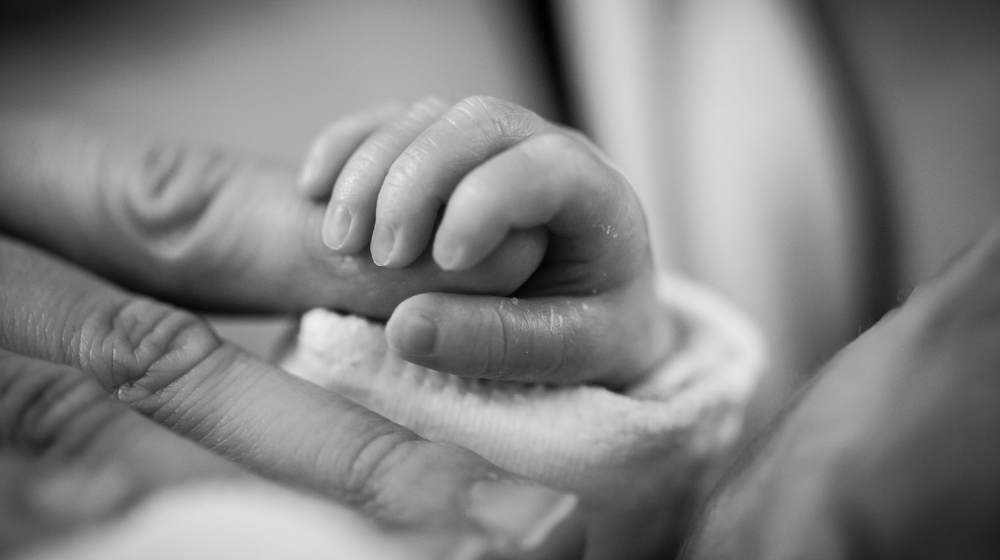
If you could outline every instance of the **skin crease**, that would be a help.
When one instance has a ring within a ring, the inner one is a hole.
[[[339,257],[324,247],[319,226],[325,207],[292,188],[290,175],[274,164],[231,157],[221,152],[156,140],[101,135],[49,121],[21,121],[0,133],[0,188],[5,196],[0,221],[4,229],[64,255],[130,287],[192,305],[215,299],[226,309],[290,310],[342,300],[356,311],[378,315],[412,293],[446,289],[450,303],[495,305],[495,296],[462,296],[462,292],[537,294],[536,300],[508,301],[527,315],[513,318],[510,341],[539,331],[586,342],[587,328],[621,329],[607,318],[655,313],[646,320],[662,329],[667,320],[651,300],[651,269],[641,211],[626,183],[590,147],[571,134],[535,136],[521,146],[538,161],[567,164],[550,150],[558,149],[590,167],[583,187],[606,196],[620,235],[611,237],[607,228],[574,229],[574,215],[596,210],[569,197],[552,209],[553,233],[537,227],[505,235],[499,247],[470,271],[441,271],[426,248],[422,263],[398,269],[374,266],[366,255]],[[464,450],[428,442],[330,393],[320,393],[223,343],[193,315],[126,292],[15,240],[0,239],[6,266],[0,274],[5,321],[0,337],[5,350],[78,368],[97,380],[103,391],[159,423],[259,475],[350,504],[381,521],[419,531],[488,534],[495,555],[523,558],[573,558],[580,554],[583,538],[579,509],[566,509],[550,534],[530,550],[518,550],[510,531],[522,531],[562,497],[504,472]],[[558,361],[543,362],[508,347],[499,351],[525,361],[500,360],[480,373],[532,376],[531,365],[544,363],[550,380],[579,382],[563,375],[588,355],[566,357],[562,341],[542,338],[531,343],[550,355],[555,341]],[[630,351],[645,362],[623,370],[633,374],[663,358]],[[613,372],[618,353],[609,352],[593,376]],[[582,178],[551,169],[557,187]],[[577,320],[558,332],[549,328],[556,317]],[[512,501],[477,498],[496,494],[520,496]],[[470,333],[493,339],[492,330]],[[591,255],[599,266],[590,266],[583,258]],[[442,297],[440,291],[416,297]]]
[[[4,435],[0,447],[22,449],[39,469],[15,468],[15,475],[27,478],[40,469],[95,472],[100,481],[102,472],[113,466],[139,478],[136,496],[148,489],[203,476],[237,476],[244,471],[348,505],[375,519],[423,535],[481,536],[490,544],[484,552],[504,558],[577,558],[584,539],[578,511],[561,503],[567,497],[500,470],[468,451],[427,441],[332,393],[321,392],[217,339],[210,329],[193,315],[126,292],[31,247],[0,237],[0,316],[0,344],[5,350],[0,365],[0,427]],[[563,512],[551,532],[530,550],[519,550],[518,537],[526,519],[544,518],[551,507]],[[180,473],[147,468],[147,461],[158,465],[161,449]],[[515,496],[514,502],[478,501],[476,496]],[[72,529],[77,523],[56,521],[55,528]],[[120,503],[134,502],[130,491]],[[42,521],[41,535],[52,532]],[[100,459],[122,457],[106,465]],[[152,420],[143,422],[132,410]]]
[[[545,250],[537,235],[516,235],[485,265],[468,273],[443,273],[428,257],[403,272],[382,270],[362,256],[338,258],[328,252],[319,237],[323,208],[296,195],[291,169],[280,164],[231,155],[221,151],[131,134],[105,134],[54,121],[23,118],[0,126],[0,191],[5,201],[0,214],[4,230],[61,254],[125,286],[190,307],[223,312],[298,312],[320,305],[385,319],[399,302],[413,294],[434,290],[507,295],[528,277]]]
[[[0,228],[35,245],[0,236],[1,348],[19,355],[79,369],[98,382],[103,391],[154,421],[258,475],[349,504],[381,521],[419,531],[446,530],[491,535],[492,554],[521,558],[571,558],[579,556],[584,537],[578,508],[562,508],[563,496],[504,472],[465,450],[428,442],[333,394],[321,393],[221,341],[193,314],[123,290],[38,248],[48,249],[129,288],[200,309],[284,312],[322,305],[385,317],[399,300],[419,305],[431,298],[450,298],[440,309],[466,317],[500,319],[461,335],[495,340],[496,326],[506,330],[504,339],[528,345],[486,349],[495,353],[472,365],[476,373],[545,381],[580,382],[568,374],[581,362],[601,366],[581,373],[615,384],[607,375],[623,371],[635,376],[660,361],[669,349],[671,320],[652,302],[651,270],[642,214],[628,185],[591,148],[570,133],[551,142],[553,133],[529,138],[540,162],[553,147],[592,168],[583,186],[605,194],[624,235],[610,236],[607,228],[565,229],[561,238],[539,228],[510,233],[486,259],[468,271],[441,271],[427,249],[414,265],[398,269],[376,266],[367,255],[339,257],[322,244],[321,225],[326,206],[295,190],[291,173],[280,165],[189,145],[131,135],[104,135],[54,121],[19,118],[0,127]],[[549,535],[530,550],[518,550],[517,536],[553,508],[563,513]],[[641,352],[587,344],[607,332],[617,333],[612,342],[641,345]],[[596,211],[586,205],[567,204],[551,221],[573,224],[573,213]],[[601,235],[593,266],[585,260],[588,236]],[[508,294],[531,297],[517,301],[461,294]],[[551,169],[557,183],[581,177]],[[638,331],[623,328],[640,316]],[[516,496],[496,501],[481,496]],[[566,329],[551,329],[557,319]]]
[[[300,180],[300,190],[327,206],[322,235],[333,254],[350,256],[369,248],[376,263],[390,270],[407,267],[431,251],[436,264],[447,271],[475,271],[519,235],[541,235],[546,241],[544,257],[530,276],[508,297],[473,297],[444,293],[419,294],[399,304],[386,326],[390,346],[398,355],[416,364],[459,375],[555,383],[596,383],[622,388],[662,363],[676,342],[677,327],[656,302],[652,289],[653,267],[645,223],[638,200],[625,179],[588,140],[576,132],[550,124],[522,107],[484,96],[469,97],[451,106],[432,97],[401,110],[360,144],[339,173],[332,172],[343,155],[325,147],[337,144],[321,133],[310,150]],[[327,130],[339,131],[351,125],[334,123]]]
[[[840,353],[762,439],[737,464],[703,512],[683,557],[692,559],[759,558],[997,558],[1000,552],[1000,393],[1000,224],[934,279],[916,290],[908,301]]]
[[[775,486],[780,486],[779,482],[784,480],[783,476],[788,474],[786,470],[780,467],[776,458],[789,458],[794,461],[794,466],[787,470],[792,470],[800,468],[807,460],[802,459],[794,453],[790,452],[783,454],[779,450],[793,448],[800,446],[809,451],[808,443],[811,439],[805,436],[812,434],[819,434],[819,438],[827,434],[819,428],[797,420],[791,420],[792,417],[800,419],[806,414],[799,414],[803,409],[816,411],[816,401],[822,400],[817,394],[832,398],[838,404],[835,408],[839,409],[845,405],[853,405],[856,400],[863,400],[864,395],[860,396],[852,392],[854,385],[870,388],[868,380],[860,377],[856,378],[845,375],[841,378],[850,382],[840,383],[830,383],[826,384],[818,383],[812,392],[806,394],[800,402],[808,401],[810,404],[801,404],[786,415],[787,423],[781,426],[796,425],[798,429],[790,429],[791,435],[784,433],[780,427],[774,433],[771,441],[781,441],[768,446],[767,441],[762,442],[761,446],[764,450],[755,458],[751,457],[747,459],[745,469],[740,472],[744,475],[742,480],[751,481],[764,479],[762,472],[767,471],[772,473],[770,480],[774,483],[767,486],[762,493],[772,498],[778,495],[780,488],[776,491]],[[245,286],[238,290],[228,289],[221,293],[210,296],[201,296],[197,294],[202,284],[207,284],[204,278],[194,285],[176,285],[177,278],[172,278],[172,272],[169,267],[155,268],[157,277],[154,282],[149,278],[134,277],[127,270],[115,272],[112,268],[101,271],[109,276],[121,274],[115,278],[120,282],[128,284],[133,287],[138,287],[146,282],[147,290],[151,292],[155,290],[164,297],[176,302],[204,307],[214,305],[212,297],[223,297],[238,296],[239,301],[230,303],[232,309],[247,309],[253,306],[263,306],[268,310],[274,305],[276,300],[281,300],[285,293],[295,293],[294,286],[277,283],[268,286],[268,292],[259,291],[251,285]],[[819,543],[820,548],[811,548],[812,553],[804,556],[811,557],[821,557],[825,554],[846,554],[851,552],[858,551],[858,556],[864,555],[860,552],[868,545],[876,545],[882,543],[885,547],[898,546],[898,543],[894,543],[891,538],[885,538],[885,532],[875,535],[884,539],[871,538],[867,535],[859,535],[859,531],[845,523],[841,518],[830,520],[824,520],[825,525],[820,525],[826,527],[835,526],[837,530],[826,531],[818,530],[814,536],[808,531],[788,531],[780,534],[772,540],[769,546],[774,546],[774,542],[781,541],[785,542],[789,548],[781,548],[780,550],[790,551],[801,550],[798,546],[804,547],[814,543]],[[879,416],[862,415],[858,422],[850,422],[851,418],[846,418],[843,410],[830,410],[822,409],[822,415],[816,413],[816,417],[829,418],[834,422],[839,422],[844,426],[843,435],[836,441],[842,446],[837,449],[846,449],[851,450],[852,441],[864,440],[871,436],[871,430],[867,429],[872,425],[893,425],[897,415],[886,415],[890,418]],[[885,346],[890,346],[898,348],[897,343],[902,346],[907,352],[911,352],[918,357],[927,357],[918,349],[914,349],[912,345],[904,341],[920,337],[912,333],[913,331],[902,327],[890,329],[883,325],[878,332],[880,336],[873,336],[867,340],[874,340],[871,344],[855,346],[851,356],[871,353],[876,354],[881,352],[889,353],[884,350]],[[932,398],[928,398],[923,400],[917,399],[923,406],[914,407],[918,417],[922,415],[935,420],[931,424],[928,434],[933,434],[931,443],[923,442],[916,447],[924,449],[928,446],[940,449],[942,439],[948,439],[952,432],[948,431],[943,435],[932,429],[937,426],[953,426],[962,420],[949,417],[946,413],[939,416],[927,410],[934,410],[938,401]],[[765,515],[758,515],[757,517],[767,517],[766,510],[762,509],[759,504],[748,497],[751,493],[746,491],[744,486],[742,494],[734,490],[732,494],[726,493],[721,493],[717,503],[717,507],[712,509],[722,518],[725,511],[738,511],[739,508],[726,509],[724,496],[736,496],[731,503],[740,503],[746,505],[751,511],[758,512],[764,511]],[[861,479],[869,478],[878,482],[869,489],[874,496],[880,496],[878,501],[905,509],[901,504],[902,500],[885,499],[884,490],[886,486],[885,481],[873,475],[872,470],[878,469],[866,469],[864,464],[850,471],[850,475],[856,475]],[[921,550],[908,550],[908,554],[899,556],[906,557],[920,557],[921,553],[929,555],[944,556],[948,554],[958,557],[974,557],[975,551],[958,549],[963,543],[978,543],[978,536],[974,535],[967,540],[957,543],[953,543],[957,547],[942,551],[931,547],[926,547]],[[803,517],[812,519],[811,512],[816,503],[822,501],[822,497],[818,497],[812,494],[805,493],[811,503],[803,506],[801,501],[797,500],[795,495],[790,496],[782,495],[778,502],[783,500],[790,504],[796,504],[795,507],[790,507],[791,513],[785,513],[790,517],[795,518],[801,513]],[[920,392],[926,394],[938,394],[937,392],[928,390],[926,385],[920,385],[924,389],[917,390],[907,390],[907,384],[898,380],[905,377],[897,371],[897,375],[886,375],[882,379],[890,379],[895,381],[894,389],[900,389],[900,398],[910,399],[915,392]],[[746,532],[738,532],[740,538],[746,537],[746,533],[752,530],[752,527],[760,527],[767,524],[759,519],[755,519],[744,511],[741,520],[746,523]],[[961,448],[963,438],[958,438],[958,446],[954,453],[957,459],[948,461],[949,466],[955,465],[968,466],[960,458],[969,456],[969,450]],[[810,471],[804,467],[802,471],[806,473],[802,478],[807,481],[803,486],[816,488],[814,484],[809,482],[828,475],[821,473],[817,475],[815,470]],[[897,453],[906,459],[906,464],[922,465],[925,454],[920,454],[916,460],[911,458],[915,455],[908,451]],[[911,370],[920,373],[925,373],[929,369],[933,369],[933,364],[923,364],[924,360],[914,359]],[[331,267],[334,271],[344,271],[349,273],[356,262],[349,260],[345,260]],[[963,398],[970,404],[968,410],[981,410],[975,406],[976,400],[975,395],[964,394],[956,395]],[[314,260],[319,263],[330,263],[330,259],[322,253],[322,249],[320,246],[313,254],[317,255]],[[928,539],[933,539],[935,528],[941,528],[942,523],[933,523],[928,527],[924,526],[920,528],[927,528],[926,534]],[[989,457],[990,453],[982,450],[989,449],[989,441],[996,441],[996,436],[984,442],[983,447],[975,449],[979,454]],[[859,371],[872,373],[874,366],[866,363],[856,364]],[[856,495],[856,491],[847,490],[834,486],[833,491],[839,495],[852,494],[852,498]],[[915,323],[923,324],[919,313],[915,312],[906,316]],[[838,456],[831,453],[826,455],[820,456],[819,461],[836,461]],[[870,443],[863,444],[866,456],[870,450],[870,447],[881,447],[885,442],[878,441],[878,445]],[[844,372],[847,368],[842,360],[836,365],[830,371]],[[981,495],[990,498],[993,504],[997,503],[995,492],[985,491]],[[287,304],[287,308],[294,310],[303,305],[300,300]],[[933,480],[936,475],[940,475],[944,478],[948,478],[949,474],[945,468],[942,473],[932,472],[929,478]],[[903,486],[906,491],[912,490],[914,486],[910,480],[903,479]],[[854,511],[849,508],[856,506],[852,503],[842,507],[838,505],[834,509],[841,511]],[[945,391],[955,390],[952,383],[945,383],[943,387],[934,387]],[[754,550],[754,543],[747,544],[744,540],[745,547],[740,551],[745,554],[749,550]],[[391,312],[371,307],[372,314],[383,313],[385,317]],[[875,455],[879,464],[893,464],[882,456]],[[924,535],[924,531],[909,530],[905,536],[909,537],[913,535]],[[905,521],[911,521],[906,515],[898,515],[899,511],[894,511],[895,518]],[[998,517],[995,511],[986,513],[985,519],[994,519]],[[865,511],[873,511],[877,513],[877,509],[868,509],[862,500],[862,507],[856,508]],[[717,529],[713,533],[711,529],[706,529],[706,535],[710,532],[717,537],[723,532]],[[933,332],[933,327],[924,325],[915,329],[922,332],[923,328]],[[961,530],[963,527],[952,527],[946,524],[944,528],[948,530]],[[406,290],[400,290],[401,294],[398,298],[399,301],[404,301]],[[938,340],[938,335],[936,334],[920,340]],[[951,359],[955,359],[956,354],[963,354],[959,352],[947,352]],[[973,498],[969,503],[976,507],[982,506]],[[889,321],[894,321],[893,325],[897,325],[901,322],[897,316]],[[887,430],[889,436],[899,436],[898,432]],[[888,445],[889,449],[887,455],[899,450]],[[879,399],[885,398],[885,391],[878,391]],[[973,477],[982,476],[979,472],[966,473]],[[992,472],[996,472],[995,465],[988,463],[982,463],[992,468]],[[891,364],[882,363],[888,370],[896,367]],[[989,389],[990,385],[985,383],[974,387],[982,387]],[[815,536],[815,539],[811,541],[807,538],[799,538],[804,535],[808,537]],[[188,301],[189,294],[184,292],[193,292],[194,297]],[[167,285],[162,287],[156,282],[165,281]],[[996,553],[984,555],[986,557],[997,557]],[[874,519],[884,519],[886,518],[873,514]],[[16,5],[30,2],[8,2]],[[0,475],[0,481],[5,480],[6,470],[4,475]],[[823,379],[827,379],[838,376],[827,375]],[[991,392],[987,389],[984,394],[989,397]],[[980,420],[984,418],[980,415],[972,415]],[[831,478],[846,478],[846,476],[831,476]],[[851,454],[847,452],[846,457],[854,459]],[[952,507],[955,505],[945,503],[945,507]],[[879,373],[875,372],[874,377],[882,377]],[[156,258],[152,258],[149,262],[156,263]],[[961,359],[957,359],[955,363],[962,364]],[[852,406],[847,406],[851,411],[856,409]],[[799,445],[792,445],[790,441],[795,441]],[[854,361],[846,360],[849,364],[854,364]],[[972,427],[975,428],[980,425],[973,423]],[[958,476],[953,476],[948,480],[954,480]],[[730,488],[736,488],[737,484],[733,484]],[[912,404],[913,400],[907,400],[907,403]],[[905,415],[898,415],[899,418],[905,418]],[[867,361],[858,359],[858,363]],[[706,537],[706,542],[710,541],[710,537]],[[945,392],[944,394],[953,395],[953,393]],[[895,413],[899,408],[892,408]],[[949,362],[948,367],[955,365]],[[794,555],[794,552],[789,552],[788,555]],[[351,297],[359,297],[353,293]],[[307,279],[314,277],[306,275]],[[906,419],[912,422],[912,417]],[[959,366],[958,370],[965,371]],[[321,278],[320,274],[314,278]],[[203,301],[196,298],[203,297]],[[752,525],[755,521],[759,525]],[[996,426],[996,421],[991,423]],[[908,425],[912,428],[912,424],[903,424]],[[991,534],[996,534],[995,529]],[[933,161],[932,157],[927,161]],[[341,296],[329,296],[332,298]],[[917,376],[923,381],[923,377]],[[973,430],[974,434],[979,430]],[[950,452],[944,456],[950,456]],[[932,134],[924,136],[935,136]],[[364,293],[360,292],[362,298]],[[4,197],[5,201],[10,200]],[[945,306],[950,307],[951,303]],[[769,550],[774,551],[775,547]]]
[[[517,145],[466,178],[491,174],[491,184],[519,177],[506,156],[526,157],[550,183],[536,186],[535,193],[562,192],[562,207],[537,219],[549,227],[512,228],[486,258],[469,270],[443,271],[433,260],[429,247],[406,268],[378,267],[365,252],[339,256],[323,244],[321,228],[327,201],[311,200],[292,186],[293,178],[282,166],[208,149],[132,135],[104,135],[45,119],[8,121],[0,132],[0,191],[5,201],[0,218],[7,231],[64,255],[129,288],[196,309],[231,312],[300,312],[317,305],[384,319],[398,309],[397,316],[424,316],[437,321],[439,346],[430,354],[405,353],[403,343],[393,346],[407,360],[453,373],[561,383],[596,382],[619,387],[656,367],[676,344],[677,325],[653,298],[651,258],[641,208],[627,183],[582,136],[550,125],[524,109],[486,98],[473,98],[478,113],[495,112],[532,123],[512,138],[466,138],[468,130],[458,130],[448,149],[422,156],[414,170],[422,177],[453,166],[463,144],[481,143],[484,157],[513,143]],[[380,107],[347,118],[340,131],[352,137],[331,144],[351,150],[361,137],[373,142],[389,112]],[[568,186],[581,186],[607,203],[594,207],[582,196],[566,196]],[[395,336],[401,321],[389,321],[390,342],[406,342]],[[379,177],[378,170],[367,169],[365,176]],[[354,155],[367,149],[363,142]]]
[[[0,399],[5,428],[0,445],[0,554],[12,554],[84,528],[94,529],[114,522],[131,509],[156,493],[179,486],[210,481],[267,487],[272,494],[299,500],[303,498],[258,477],[198,445],[164,429],[124,405],[108,400],[100,386],[84,372],[0,351]],[[373,539],[381,546],[391,542],[414,558],[448,558],[459,549],[472,552],[463,558],[476,558],[490,549],[490,536],[471,529],[456,531],[441,527],[430,530],[378,530],[354,538]],[[15,423],[7,422],[12,414],[21,420]]]
[[[422,531],[443,529],[492,534],[493,553],[512,557],[571,558],[580,554],[582,526],[577,508],[566,509],[551,534],[531,550],[518,551],[509,534],[555,505],[560,495],[505,473],[466,451],[425,441],[334,395],[322,394],[221,342],[192,314],[124,291],[34,247],[0,237],[4,266],[0,273],[0,301],[5,319],[0,332],[0,347],[15,354],[80,369],[97,381],[102,390],[153,420],[261,476],[348,503],[382,521]],[[212,300],[223,310],[287,311],[344,300],[343,307],[380,317],[412,293],[439,290],[502,294],[532,283],[531,274],[545,258],[549,233],[536,228],[506,236],[500,247],[471,271],[442,271],[425,252],[424,263],[400,269],[379,268],[364,257],[337,258],[322,243],[320,225],[325,205],[308,199],[292,187],[292,175],[273,163],[233,157],[219,151],[135,136],[106,136],[48,120],[22,120],[6,122],[0,133],[0,185],[5,203],[0,210],[2,229],[65,256],[131,288],[193,306]],[[526,334],[548,328],[557,309],[571,316],[590,307],[591,317],[614,317],[618,309],[639,308],[650,294],[648,274],[637,282],[586,300],[546,295],[560,285],[538,288],[539,304],[526,321],[512,324]],[[624,225],[643,224],[631,191],[609,171],[587,188],[611,190]],[[521,496],[503,511],[490,513],[472,497],[501,493]],[[624,254],[647,255],[644,226],[639,237],[618,236],[639,248]],[[586,277],[587,268],[570,263],[559,282]],[[495,369],[506,374],[532,375],[514,368],[528,364],[500,360]],[[572,157],[585,157],[598,169],[606,163],[576,143]],[[640,259],[631,266],[613,266],[620,273],[649,268]],[[587,332],[567,329],[558,333],[576,337]],[[552,340],[535,341],[544,352]],[[650,321],[668,322],[657,314]]]

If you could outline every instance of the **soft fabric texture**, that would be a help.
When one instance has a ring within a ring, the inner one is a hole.
[[[365,319],[313,309],[303,317],[297,339],[282,360],[282,366],[291,373],[340,393],[431,440],[456,444],[475,451],[498,466],[581,496],[588,519],[588,559],[646,557],[674,540],[687,508],[698,494],[713,460],[721,456],[738,436],[744,407],[764,366],[764,346],[756,329],[743,315],[705,289],[675,276],[662,276],[657,289],[664,308],[680,317],[684,334],[677,350],[660,369],[621,393],[596,386],[555,387],[459,378],[407,363],[388,351],[382,327]]]

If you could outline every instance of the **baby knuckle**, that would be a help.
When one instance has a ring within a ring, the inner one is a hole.
[[[477,111],[481,111],[487,114],[496,110],[501,107],[507,105],[507,103],[491,96],[479,94],[465,97],[455,106],[464,106]]]
[[[380,186],[376,179],[382,176],[387,165],[380,156],[381,146],[373,143],[362,147],[352,155],[338,176],[332,196],[336,200],[349,201],[356,198],[364,199],[368,197],[372,191]]]
[[[446,114],[444,119],[452,124],[460,132],[473,132],[488,139],[519,140],[531,134],[536,128],[538,117],[529,111],[507,102],[487,96],[479,95],[465,98]]]
[[[587,155],[580,143],[571,137],[561,133],[546,133],[536,136],[529,145],[525,145],[525,153],[530,157],[536,158],[544,161],[550,159],[555,156],[561,159],[571,158],[576,159],[584,158]]]
[[[411,190],[408,188],[413,178],[418,175],[420,166],[419,162],[420,158],[415,154],[413,149],[408,148],[407,157],[401,157],[392,165],[386,174],[380,193],[379,204],[392,203],[400,193]]]
[[[453,111],[465,116],[472,122],[494,124],[496,116],[505,111],[504,103],[495,98],[483,95],[474,95],[463,99],[453,107]]]
[[[392,148],[385,139],[372,139],[353,154],[345,166],[343,173],[347,176],[355,178],[363,178],[370,175],[374,175],[386,166],[387,154],[391,152]]]
[[[432,95],[419,100],[412,105],[404,118],[404,122],[409,121],[410,124],[417,123],[417,124],[424,123],[427,119],[436,117],[450,105],[445,99]]]

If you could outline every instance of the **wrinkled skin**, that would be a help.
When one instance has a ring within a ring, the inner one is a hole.
[[[502,557],[573,558],[584,543],[578,508],[563,508],[565,496],[507,473],[465,450],[426,441],[335,394],[320,392],[222,341],[196,315],[150,297],[197,309],[233,312],[296,312],[322,305],[384,319],[405,299],[447,298],[449,310],[485,328],[459,329],[465,343],[451,349],[478,348],[486,353],[445,353],[442,364],[471,354],[475,374],[572,383],[587,379],[617,384],[609,375],[624,371],[639,375],[669,352],[668,318],[652,301],[650,257],[641,211],[626,182],[582,138],[551,126],[521,108],[485,98],[463,102],[488,121],[492,112],[523,124],[524,135],[468,137],[479,130],[475,119],[449,137],[453,150],[475,140],[487,156],[513,147],[513,157],[531,156],[558,191],[581,185],[604,196],[601,208],[570,204],[554,223],[569,224],[558,239],[548,240],[537,228],[510,232],[496,249],[466,270],[441,270],[427,249],[405,268],[377,266],[368,253],[338,255],[323,243],[321,230],[327,205],[298,191],[288,165],[142,136],[98,133],[48,120],[19,119],[0,128],[0,230],[14,237],[0,237],[0,349],[12,356],[5,361],[4,430],[22,426],[24,416],[78,408],[74,390],[37,406],[21,392],[62,381],[36,373],[53,367],[89,378],[87,406],[104,406],[95,389],[161,425],[141,429],[171,430],[254,474],[347,504],[392,527],[440,534],[444,543],[471,536],[488,542],[487,553]],[[338,139],[343,162],[391,117],[376,111],[349,118]],[[561,516],[548,535],[525,549],[520,541],[553,511]],[[16,460],[33,464],[48,454],[50,441],[31,443]],[[428,152],[422,169],[446,168],[454,152]],[[76,454],[47,461],[42,470],[78,469]],[[519,306],[504,305],[503,296],[515,292],[528,298]],[[594,345],[611,331],[624,346]],[[585,162],[586,177],[579,176],[567,162]],[[500,185],[510,170],[491,166]],[[35,468],[13,468],[17,478],[29,477]],[[612,209],[608,221],[594,222],[603,209]],[[16,365],[27,358],[43,365],[26,368]],[[492,345],[501,331],[505,347]],[[72,433],[74,422],[59,425]]]
[[[0,236],[0,345],[0,462],[4,471],[2,515],[20,520],[2,538],[7,548],[114,516],[158,488],[195,480],[257,476],[350,505],[377,520],[412,533],[440,536],[425,557],[441,557],[440,552],[471,538],[485,542],[484,553],[507,558],[574,558],[582,541],[577,511],[568,508],[549,536],[524,551],[518,541],[529,528],[522,520],[542,518],[564,496],[502,471],[464,449],[432,443],[332,393],[319,391],[222,341],[194,315],[124,291],[39,251]],[[72,477],[65,497],[56,497],[58,506],[34,508],[20,492],[51,486],[45,482],[56,476]]]
[[[677,327],[657,303],[653,290],[653,263],[643,211],[628,181],[589,140],[577,132],[548,122],[524,107],[486,96],[472,96],[452,105],[430,97],[409,107],[383,106],[333,122],[313,143],[299,181],[300,190],[325,207],[322,238],[333,255],[363,255],[390,272],[430,257],[442,270],[465,274],[496,258],[511,242],[525,237],[543,247],[540,261],[527,251],[521,264],[530,263],[530,277],[519,277],[516,292],[467,296],[444,290],[412,296],[396,308],[386,327],[389,344],[402,358],[426,367],[465,376],[574,384],[588,381],[622,388],[663,362],[677,340]],[[347,156],[343,139],[372,121],[383,122]]]
[[[702,515],[683,557],[690,559],[850,559],[1000,558],[1000,225],[932,281],[916,290],[907,302],[841,352],[732,471]]]
[[[577,508],[563,508],[566,496],[507,473],[464,449],[432,443],[332,393],[321,392],[219,339],[199,317],[187,311],[122,289],[79,265],[135,290],[195,307],[232,311],[287,312],[340,301],[385,317],[394,301],[423,290],[463,286],[470,291],[503,292],[513,289],[503,271],[517,276],[523,254],[532,254],[529,239],[514,239],[476,272],[443,274],[433,263],[410,271],[392,271],[330,254],[318,237],[323,208],[296,194],[288,167],[185,145],[134,137],[102,136],[53,123],[23,122],[0,128],[0,228],[0,246],[0,378],[0,420],[7,489],[29,487],[45,473],[81,473],[103,480],[104,463],[87,462],[94,456],[142,481],[94,513],[67,520],[32,517],[40,529],[17,534],[37,536],[75,528],[86,519],[101,519],[105,507],[109,516],[177,477],[184,480],[246,472],[348,505],[393,528],[439,536],[444,545],[428,552],[430,558],[462,539],[486,541],[484,554],[507,558],[572,558],[579,555],[584,540]],[[171,440],[169,459],[184,475],[146,468],[165,456],[132,442]],[[526,548],[521,543],[538,520],[560,510],[552,531]],[[72,453],[52,452],[54,444],[78,441]],[[37,427],[29,420],[39,417],[60,420]],[[42,438],[23,431],[38,428],[48,435]],[[14,506],[24,501],[16,497],[3,505]],[[97,418],[90,425],[77,417]]]
[[[325,307],[389,320],[389,342],[405,358],[421,365],[468,376],[569,384],[591,382],[622,387],[662,363],[677,342],[677,324],[654,300],[652,259],[642,210],[628,182],[584,136],[549,123],[522,107],[487,97],[471,97],[453,106],[425,100],[401,115],[381,106],[344,117],[320,136],[326,183],[298,190],[289,166],[202,147],[132,134],[106,134],[41,119],[17,119],[0,128],[0,225],[4,231],[58,253],[130,289],[194,309],[226,312],[287,313]],[[398,262],[375,264],[367,247],[371,226],[338,251],[324,244],[330,207],[344,192],[389,198],[394,189],[414,199],[379,205],[379,215],[423,216],[418,232],[397,234],[409,249]],[[530,206],[538,213],[523,223],[524,214],[494,216],[491,229],[484,226],[501,201],[469,205],[479,213],[445,212],[442,228],[452,240],[479,240],[476,260],[447,271],[438,266],[427,238],[438,204],[454,188],[457,205],[480,195],[549,202]],[[421,315],[435,321],[439,330],[433,353],[406,353],[406,319]]]

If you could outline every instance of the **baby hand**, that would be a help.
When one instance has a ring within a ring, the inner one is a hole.
[[[430,245],[434,261],[445,271],[457,272],[473,269],[515,235],[532,235],[548,244],[542,260],[529,253],[525,257],[534,260],[531,276],[517,281],[513,297],[427,293],[410,297],[395,309],[386,328],[391,348],[410,362],[459,375],[553,383],[597,382],[621,387],[665,360],[676,338],[676,327],[654,298],[652,261],[642,208],[624,176],[581,134],[550,123],[522,107],[487,97],[470,97],[451,107],[434,99],[422,101],[371,133],[345,162],[321,135],[307,160],[300,187],[314,198],[330,197],[323,227],[323,241],[338,254],[353,254],[370,247],[373,262],[385,268],[401,268],[417,261]]]

